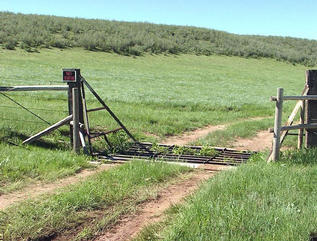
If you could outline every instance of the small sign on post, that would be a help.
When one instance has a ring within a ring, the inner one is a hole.
[[[78,82],[80,74],[80,70],[78,69],[63,69],[63,82],[70,83],[74,83]]]
[[[81,78],[80,69],[72,68],[67,68],[62,70],[62,74],[63,82],[67,83],[68,85],[68,103],[69,115],[73,115],[73,106],[74,102],[73,93],[72,89],[77,88],[77,102],[79,111],[78,112],[79,119],[79,123],[83,123],[83,105],[81,99],[82,99],[81,88]],[[71,124],[70,126],[70,138],[71,146],[74,146],[73,126]]]

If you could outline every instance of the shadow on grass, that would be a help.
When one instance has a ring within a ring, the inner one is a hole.
[[[5,130],[5,135],[1,135],[0,140],[0,142],[6,143],[10,145],[18,146],[22,146],[22,142],[28,138],[30,137],[28,136],[23,133],[9,130],[11,131]],[[68,144],[64,143],[58,143],[57,141],[53,142],[48,140],[39,139],[35,141],[29,144],[29,145],[48,149],[68,150],[69,148]],[[61,131],[61,135],[63,136],[67,136],[69,135],[67,131]]]

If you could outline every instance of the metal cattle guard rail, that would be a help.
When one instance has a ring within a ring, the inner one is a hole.
[[[127,150],[120,153],[109,155],[103,155],[99,154],[98,157],[100,159],[105,159],[115,161],[126,161],[134,159],[152,159],[168,161],[173,162],[182,162],[200,164],[206,164],[229,165],[233,166],[244,163],[256,152],[243,151],[239,151],[232,149],[226,148],[214,147],[215,154],[211,156],[204,156],[192,154],[182,154],[180,155],[173,153],[174,145],[169,145],[159,144],[158,146],[166,148],[166,152],[162,153],[159,153],[151,150],[152,144],[150,143],[142,143],[143,146],[147,147],[146,149],[138,147],[140,145],[133,145]],[[196,152],[200,151],[202,147],[200,146],[185,146],[188,148]]]

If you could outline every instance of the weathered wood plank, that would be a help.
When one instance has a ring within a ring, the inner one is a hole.
[[[300,116],[300,123],[301,125],[304,124],[305,118],[305,105],[306,105],[305,101],[301,101]],[[303,139],[304,133],[304,129],[299,129],[298,136],[298,149],[301,149],[303,145]]]
[[[73,151],[78,154],[80,151],[80,147],[79,128],[79,101],[78,97],[79,93],[78,88],[73,88],[72,91],[72,97],[73,121]]]
[[[32,136],[24,141],[23,140],[23,144],[27,144],[32,142],[38,139],[44,135],[45,135],[55,130],[64,125],[69,123],[72,119],[73,118],[72,115],[70,115],[65,118],[49,127],[42,131]]]
[[[283,126],[281,127],[281,131],[291,130],[302,129],[316,129],[317,127],[317,123],[310,123],[308,124],[302,124],[287,126]]]
[[[279,159],[280,145],[280,136],[282,116],[283,102],[283,88],[278,88],[277,91],[277,98],[275,112],[274,132],[273,140],[272,159],[268,160],[271,161],[276,161]]]
[[[317,95],[317,70],[307,70],[306,73],[306,85],[308,86],[309,90],[307,94],[308,95]],[[317,123],[317,101],[315,100],[309,100],[307,101],[306,112],[306,123],[309,124],[313,123]],[[307,148],[312,147],[316,147],[317,145],[317,136],[314,132],[306,131],[305,142],[305,147]]]
[[[17,91],[64,91],[68,90],[68,86],[67,85],[63,86],[51,85],[40,85],[36,86],[18,86],[4,87],[0,87],[0,92]]]

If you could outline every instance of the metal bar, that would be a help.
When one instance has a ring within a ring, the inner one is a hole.
[[[214,147],[213,145],[212,149],[219,151],[224,151],[222,150],[231,151],[239,152],[240,154],[240,151],[234,150],[236,149],[221,147],[216,147],[218,146]],[[200,149],[203,147],[201,146],[196,146],[184,145],[184,147],[195,149]],[[170,147],[172,148],[176,145],[161,144],[157,144],[160,146],[166,147]],[[152,143],[146,142],[141,142],[142,145],[147,146],[152,146]],[[244,152],[249,152],[247,151],[241,151]]]
[[[182,155],[164,154],[160,154],[156,155],[152,153],[140,153],[130,152],[126,152],[122,154],[138,156],[158,157],[162,157],[180,159],[187,159],[202,160],[207,161],[217,159],[221,160],[224,159],[238,159],[245,160],[249,159],[250,155],[248,156],[235,156],[225,155],[207,156],[202,156],[186,155]]]
[[[106,135],[104,135],[104,138],[109,147],[112,152],[113,148],[113,147]]]
[[[80,129],[79,133],[80,141],[83,148],[85,154],[88,154],[86,145],[84,137],[84,135]]]
[[[245,151],[238,151],[234,149],[230,148],[218,147],[214,147],[213,145],[212,149],[221,152],[230,152],[240,154],[245,154],[247,155],[255,152]],[[187,145],[183,146],[189,148],[196,150],[199,150],[203,147],[201,146],[185,146]],[[175,146],[176,145],[159,144],[158,145],[163,147],[174,148]],[[146,142],[142,142],[141,141],[142,145],[150,147],[152,146],[152,143]]]
[[[83,83],[81,81],[81,90],[82,94],[81,97],[83,109],[83,116],[86,132],[88,139],[88,143],[90,152],[91,154],[93,150],[92,149],[90,134],[90,129],[88,116],[87,111],[87,105],[85,96],[85,92]]]
[[[116,129],[105,132],[93,133],[91,133],[91,138],[95,138],[100,136],[105,135],[112,133],[118,132],[118,131],[122,130],[121,126],[120,128],[116,128]]]
[[[112,111],[105,103],[100,97],[89,84],[82,76],[82,80],[87,87],[91,92],[97,99],[105,108],[108,112],[113,118],[122,128],[127,134],[134,142],[139,143],[135,138],[123,124],[118,118]]]
[[[18,86],[4,87],[0,87],[0,92],[17,91],[64,91],[68,90],[68,86],[48,85],[40,85],[36,86]]]
[[[99,108],[88,109],[87,112],[93,112],[106,109],[105,107],[97,107]]]
[[[193,163],[202,164],[209,164],[228,165],[237,165],[241,163],[242,162],[236,162],[222,161],[212,160],[207,162],[203,160],[193,160],[189,159],[183,160],[163,157],[159,157],[155,159],[157,159],[181,162]],[[148,157],[142,156],[124,155],[119,155],[115,154],[117,155],[109,156],[108,159],[117,160],[127,160],[140,159],[149,159]]]

